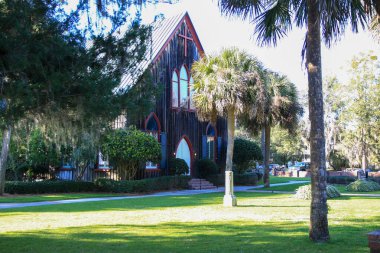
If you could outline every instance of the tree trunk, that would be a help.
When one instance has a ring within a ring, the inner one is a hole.
[[[325,242],[329,240],[328,220],[327,215],[328,211],[327,204],[327,195],[326,190],[327,184],[326,161],[325,150],[324,127],[323,97],[322,90],[322,75],[321,52],[320,18],[319,7],[320,1],[316,0],[307,0],[308,14],[307,50],[306,55],[307,59],[308,85],[309,113],[309,117],[311,125],[310,132],[311,166],[311,181],[312,195],[310,215],[310,220],[309,235],[310,239],[316,242]]]
[[[261,133],[261,148],[262,150],[263,164],[265,160],[265,128],[262,128]]]
[[[227,121],[228,134],[227,151],[226,163],[225,180],[225,194],[223,200],[223,205],[225,206],[232,207],[237,205],[237,200],[234,194],[233,176],[232,167],[233,156],[234,142],[235,120],[235,114],[234,109],[235,108],[232,107],[228,108]]]
[[[11,135],[11,128],[9,125],[3,132],[3,138],[1,154],[0,159],[0,195],[3,195],[5,186],[5,182],[6,168],[7,161],[9,150]]]
[[[366,140],[365,135],[365,131],[363,127],[361,132],[362,150],[362,168],[364,172],[366,171],[368,164],[368,160],[367,156],[368,156]]]
[[[234,141],[235,121],[235,113],[233,108],[229,108],[228,110],[227,121],[228,138],[227,147],[226,167],[226,171],[232,171],[233,157]]]
[[[270,148],[270,136],[271,128],[270,126],[266,126],[265,129],[265,150],[264,163],[265,167],[264,178],[264,186],[265,188],[269,188],[270,186],[270,180],[269,173],[270,171],[269,166]]]

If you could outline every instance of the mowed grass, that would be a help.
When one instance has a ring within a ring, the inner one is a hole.
[[[310,178],[301,178],[285,177],[274,176],[270,176],[270,183],[272,184],[283,183],[287,183],[291,181],[310,181]],[[261,179],[259,183],[259,185],[263,185],[263,179]]]
[[[250,193],[237,193],[239,207],[227,208],[222,206],[223,193],[219,193],[170,197],[149,197],[145,198],[34,207],[4,210],[0,210],[0,252],[166,252],[319,252],[368,252],[366,233],[377,229],[380,218],[380,201],[364,197],[344,197],[329,201],[329,220],[331,240],[328,244],[314,244],[308,239],[309,201],[297,200],[286,194]]]
[[[125,196],[125,194],[100,193],[69,193],[65,194],[54,194],[32,195],[15,195],[9,194],[2,196],[0,196],[0,203],[17,203],[38,202],[45,201],[66,200],[72,199],[89,198],[106,197]]]

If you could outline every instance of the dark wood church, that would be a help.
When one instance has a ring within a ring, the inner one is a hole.
[[[215,125],[208,122],[199,121],[192,99],[193,88],[192,90],[193,80],[191,70],[193,62],[197,60],[204,55],[204,51],[188,13],[186,12],[173,17],[157,21],[152,32],[152,43],[149,56],[140,66],[140,72],[151,70],[155,84],[163,84],[164,88],[161,95],[157,97],[155,108],[139,122],[138,127],[156,137],[161,144],[162,154],[162,160],[160,164],[147,163],[143,177],[163,175],[168,174],[168,158],[173,157],[184,159],[190,168],[190,175],[195,176],[194,163],[195,159],[208,158],[213,160],[223,169],[225,165],[225,151],[227,140],[227,127],[225,119],[220,118]],[[121,85],[133,82],[132,77],[125,77]]]

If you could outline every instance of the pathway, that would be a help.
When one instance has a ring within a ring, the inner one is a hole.
[[[171,196],[175,196],[192,195],[208,193],[220,192],[224,192],[224,187],[220,187],[215,189],[197,190],[185,190],[165,192],[159,192],[151,194],[139,195],[130,196],[110,197],[87,198],[79,199],[66,200],[48,201],[39,202],[21,203],[0,203],[0,209],[18,208],[25,207],[39,206],[52,205],[62,204],[77,203],[92,202],[112,200],[132,199],[139,198],[154,197]],[[235,192],[260,192],[283,193],[289,193],[285,192],[258,190],[253,190],[256,189],[263,188],[263,184],[258,186],[235,186],[234,189]],[[271,184],[271,186],[277,186],[295,184],[300,184],[310,182],[308,181],[290,181],[286,183]],[[344,195],[354,196],[358,195],[360,196],[375,197],[380,197],[380,194],[341,194]]]

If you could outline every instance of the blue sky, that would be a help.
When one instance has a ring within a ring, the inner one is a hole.
[[[253,35],[254,26],[248,22],[244,22],[236,18],[231,19],[221,15],[217,5],[217,1],[207,0],[181,0],[179,3],[171,5],[166,4],[152,5],[148,5],[143,11],[143,19],[146,22],[151,22],[155,14],[162,13],[166,16],[171,16],[183,11],[187,11],[194,24],[196,30],[206,53],[218,52],[221,48],[226,47],[235,46],[245,50],[259,58],[267,68],[285,74],[296,84],[300,91],[306,92],[307,88],[307,77],[301,62],[301,49],[304,41],[305,31],[294,28],[286,37],[279,41],[277,47],[259,47],[257,44]],[[322,47],[322,56],[323,76],[335,75],[344,82],[348,79],[347,72],[348,64],[350,60],[354,55],[371,50],[379,52],[380,45],[374,42],[369,32],[362,31],[358,34],[352,34],[349,30],[344,37],[329,49]]]

